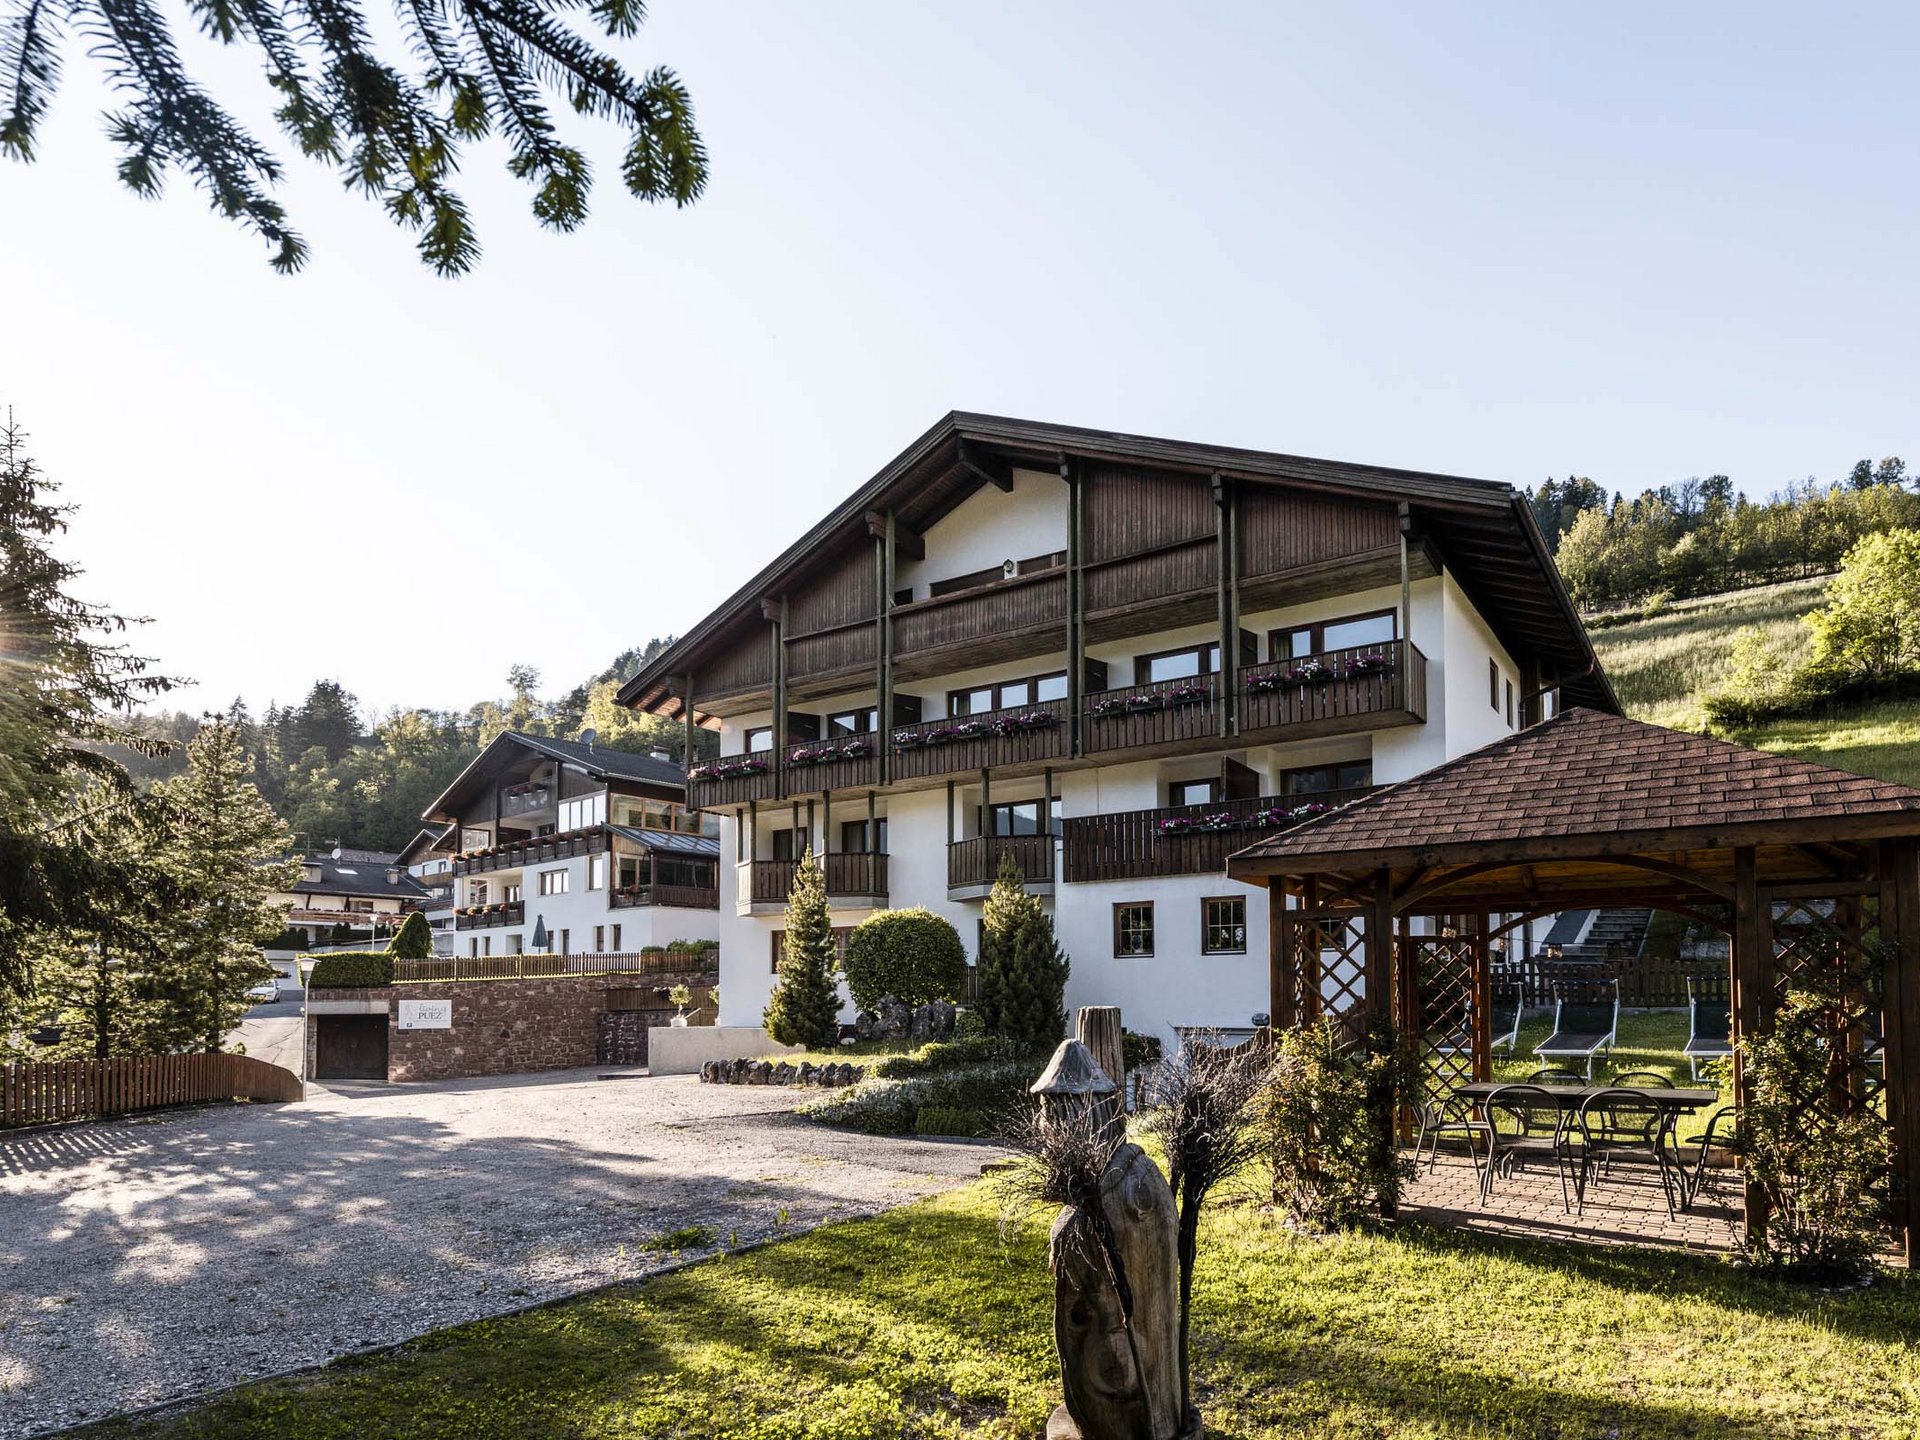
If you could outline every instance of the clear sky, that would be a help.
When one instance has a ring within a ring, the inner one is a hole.
[[[0,394],[81,513],[69,542],[88,596],[156,618],[140,639],[169,669],[202,682],[186,706],[296,699],[315,677],[338,677],[367,704],[462,705],[501,692],[510,662],[537,664],[554,694],[651,635],[683,630],[947,410],[958,408],[1510,480],[1583,473],[1621,491],[1719,470],[1755,494],[1870,454],[1920,455],[1916,423],[1916,12],[1903,7],[949,3],[653,0],[651,22],[620,51],[635,67],[671,63],[691,87],[714,164],[709,196],[686,212],[640,205],[617,188],[618,132],[567,116],[600,165],[594,218],[570,238],[539,232],[496,146],[469,153],[465,184],[488,254],[468,279],[435,279],[373,207],[291,152],[284,196],[315,255],[297,278],[272,275],[262,247],[178,184],[156,205],[118,188],[91,65],[75,46],[37,165],[0,164]]]

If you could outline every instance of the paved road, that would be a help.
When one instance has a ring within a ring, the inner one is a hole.
[[[288,989],[279,1003],[254,1006],[248,1011],[235,1031],[228,1038],[229,1049],[239,1045],[249,1055],[288,1069],[298,1076],[304,1073],[304,1035],[301,1017],[303,992]]]
[[[642,1248],[650,1237],[694,1223],[743,1241],[894,1205],[972,1179],[991,1152],[966,1144],[857,1136],[821,1129],[784,1112],[792,1097],[775,1089],[703,1086],[691,1077],[596,1079],[593,1071],[423,1086],[311,1086],[302,1105],[214,1107],[0,1138],[0,1437],[15,1437],[295,1366],[652,1269],[662,1258]]]

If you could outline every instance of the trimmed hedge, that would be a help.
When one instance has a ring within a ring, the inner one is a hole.
[[[308,983],[308,989],[381,987],[393,984],[393,956],[382,952],[333,952],[314,956]]]
[[[870,1134],[903,1135],[913,1133],[921,1113],[964,1112],[977,1117],[981,1130],[991,1130],[1001,1116],[1009,1116],[1032,1100],[1028,1089],[1040,1072],[1032,1062],[1023,1060],[974,1065],[910,1079],[872,1079],[803,1107],[799,1113],[816,1122]]]
[[[886,1057],[873,1068],[873,1075],[885,1079],[908,1079],[942,1073],[971,1066],[1029,1058],[1017,1044],[999,1037],[981,1036],[926,1044],[913,1052]],[[1034,1071],[1036,1077],[1045,1066],[1046,1055],[1035,1056]]]
[[[915,1133],[919,1135],[976,1138],[988,1135],[993,1127],[989,1118],[977,1112],[961,1109],[929,1106],[921,1109],[915,1117]]]
[[[922,907],[878,912],[856,926],[849,937],[842,966],[853,1002],[861,1010],[874,1011],[883,997],[890,995],[914,1008],[935,1000],[957,1000],[965,990],[967,957],[958,933],[950,922]]]

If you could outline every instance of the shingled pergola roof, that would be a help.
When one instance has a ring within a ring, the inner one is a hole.
[[[1578,707],[1240,852],[1228,864],[1236,878],[1507,860],[1522,863],[1568,858],[1718,849],[1736,845],[1805,844],[1920,834],[1920,790],[1701,736]],[[1820,874],[1819,861],[1802,853],[1798,867]]]

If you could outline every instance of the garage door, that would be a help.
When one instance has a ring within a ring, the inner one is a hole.
[[[335,1079],[387,1079],[388,1017],[384,1014],[369,1015],[337,1015],[312,1017],[316,1028],[315,1078],[320,1080]]]

